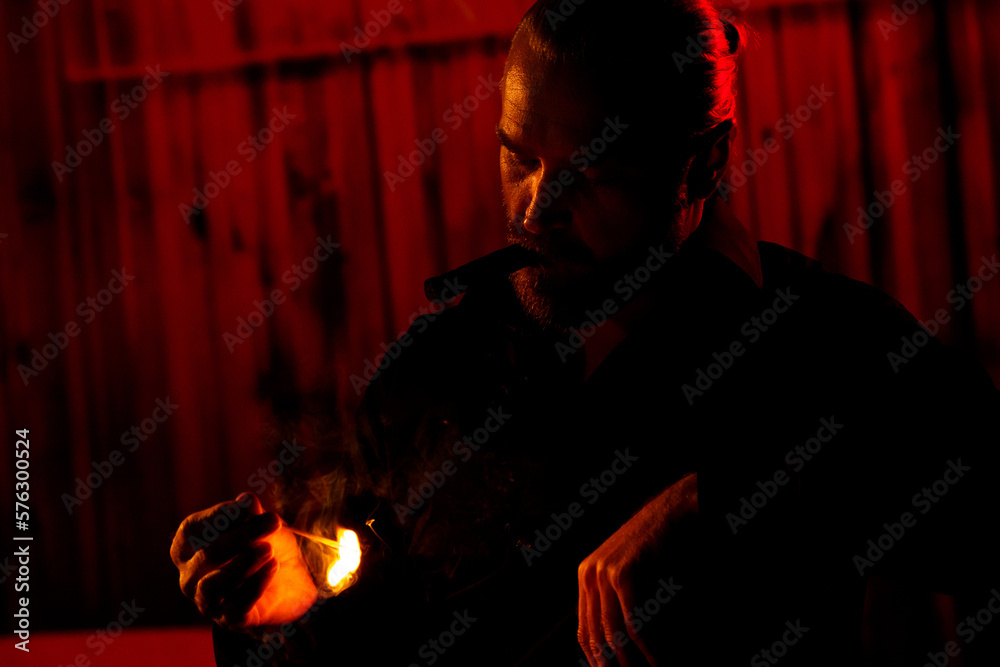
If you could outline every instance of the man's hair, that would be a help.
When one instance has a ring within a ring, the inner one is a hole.
[[[635,134],[650,139],[649,131],[676,145],[678,139],[687,144],[725,124],[735,124],[737,60],[744,43],[744,31],[730,11],[720,11],[707,0],[539,0],[524,15],[513,40],[525,39],[533,52],[550,61],[587,68],[601,88],[605,99],[613,102],[614,108],[646,130]]]

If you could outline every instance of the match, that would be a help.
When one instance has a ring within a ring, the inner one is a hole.
[[[300,536],[317,542],[324,545],[339,550],[341,545],[337,541],[318,535],[310,533],[288,526],[289,530],[293,533]]]

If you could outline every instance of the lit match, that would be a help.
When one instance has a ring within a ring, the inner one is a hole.
[[[302,537],[306,538],[335,549],[339,550],[341,545],[338,541],[314,534],[303,531],[290,526],[289,525],[289,530],[293,533]]]
[[[327,582],[336,594],[347,588],[353,582],[351,576],[358,568],[360,564],[361,554],[360,544],[357,535],[354,531],[346,529],[338,529],[338,539],[336,540],[303,531],[289,526],[289,530],[293,533],[327,547],[335,550],[337,555],[327,570]]]

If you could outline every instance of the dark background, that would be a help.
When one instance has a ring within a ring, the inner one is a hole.
[[[503,245],[495,124],[500,102],[495,91],[465,118],[448,111],[475,93],[481,77],[499,79],[508,42],[528,0],[400,0],[398,16],[389,1],[70,0],[26,42],[10,43],[40,6],[34,1],[4,0],[0,71],[0,427],[5,451],[13,451],[15,428],[31,430],[33,629],[104,627],[127,599],[146,604],[139,626],[201,623],[194,606],[181,596],[167,549],[180,518],[253,487],[255,470],[272,460],[275,444],[267,428],[273,400],[326,387],[333,429],[358,402],[351,380],[425,307],[422,280]],[[947,295],[998,252],[1000,161],[1000,3],[968,0],[899,3],[917,11],[894,27],[891,2],[750,0],[734,5],[758,33],[742,68],[733,207],[757,238],[781,243],[823,261],[828,268],[877,285],[924,321],[943,308],[952,316],[940,337],[969,351],[1000,379],[1000,280],[992,280],[959,312]],[[70,514],[61,498],[117,448],[125,460]],[[288,298],[244,343],[224,340],[276,288]],[[906,189],[869,230],[852,236],[844,229],[898,179]],[[81,331],[26,384],[19,369],[71,322]],[[151,416],[159,398],[180,406],[133,452],[121,442],[122,434]],[[439,128],[448,136],[401,185],[384,177]],[[950,127],[962,137],[913,182],[906,164]],[[312,253],[319,236],[341,246],[293,291],[284,274]],[[98,294],[121,268],[136,278],[88,322],[77,305]],[[181,210],[232,160],[240,169],[199,214],[187,219]],[[285,107],[295,117],[258,152],[243,144]],[[814,87],[834,94],[795,129],[785,118],[807,102]],[[392,20],[357,51],[345,50],[374,12]],[[69,173],[53,166],[89,136],[102,139]],[[740,166],[770,138],[779,146],[759,167]],[[4,576],[4,628],[8,632],[14,597],[11,577]],[[132,92],[156,66],[170,74],[148,91]],[[14,457],[0,458],[2,489],[12,488]],[[0,508],[8,518],[14,501],[5,491]],[[105,118],[116,128],[108,135],[97,130]],[[649,85],[657,86],[657,68],[649,67]],[[0,564],[12,549],[3,537]]]

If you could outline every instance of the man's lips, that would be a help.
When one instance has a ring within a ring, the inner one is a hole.
[[[527,251],[534,257],[535,263],[539,268],[548,269],[580,267],[585,267],[591,264],[579,249],[567,249],[563,250],[550,248],[546,248],[528,247],[524,246]]]
[[[590,266],[582,262],[560,257],[542,257],[537,264],[535,270],[542,274],[567,280],[587,274],[590,270]]]

